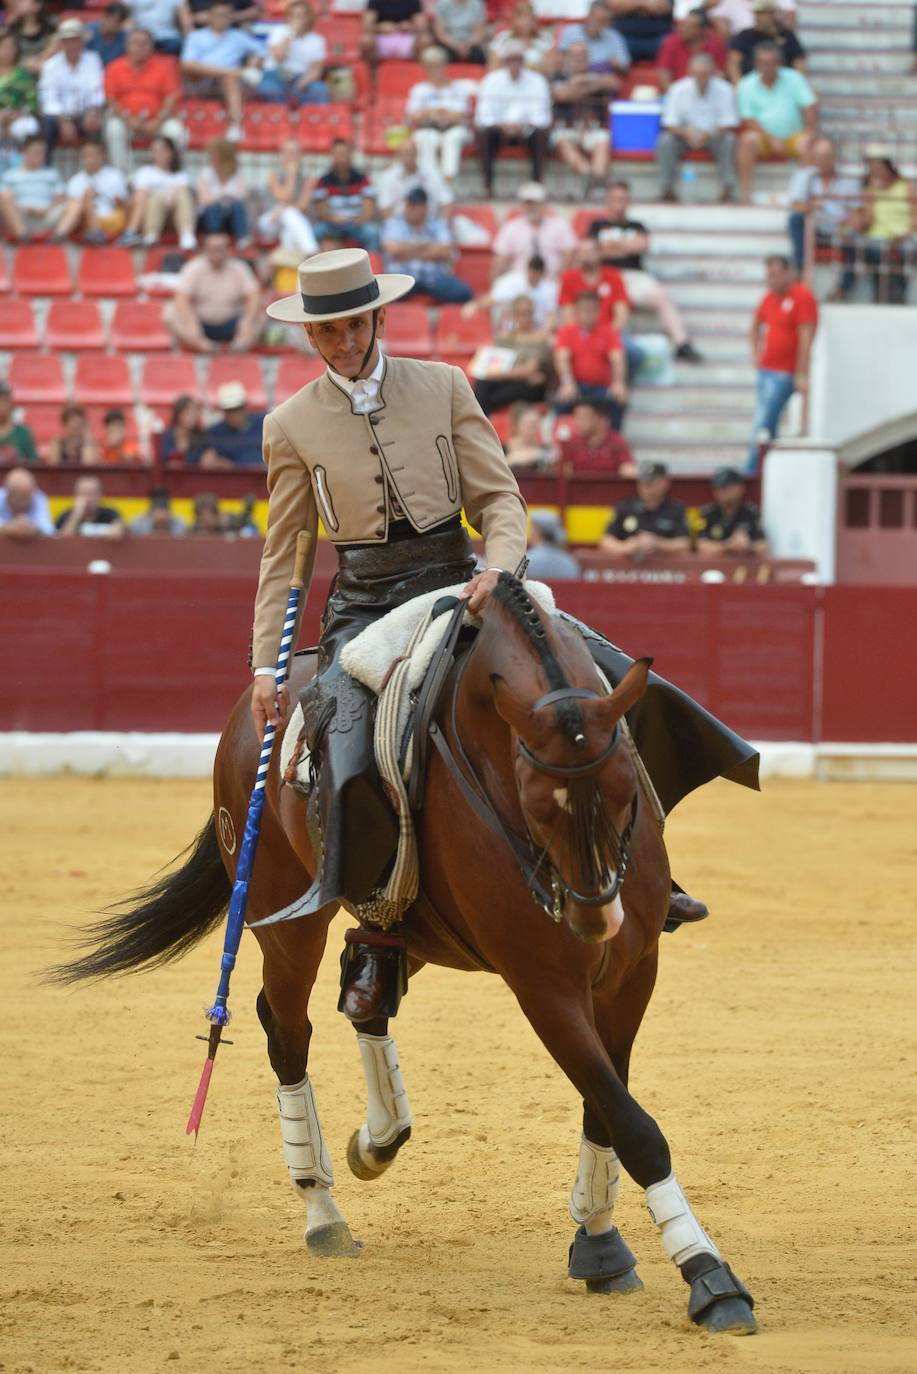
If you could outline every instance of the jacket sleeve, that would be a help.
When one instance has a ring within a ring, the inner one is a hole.
[[[263,457],[268,469],[267,481],[269,496],[267,532],[261,562],[255,605],[250,667],[271,667],[276,664],[295,557],[296,536],[302,529],[317,535],[317,512],[308,469],[273,416],[268,413],[263,425]],[[315,546],[313,541],[312,557],[304,578],[303,603],[307,595],[314,563]]]
[[[452,429],[459,470],[463,502],[468,520],[484,537],[487,565],[515,573],[526,558],[527,509],[494,429],[479,406],[465,374],[458,368],[452,368]]]

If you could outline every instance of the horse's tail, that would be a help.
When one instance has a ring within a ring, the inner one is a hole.
[[[100,978],[163,965],[184,955],[219,922],[227,907],[232,888],[224,868],[217,839],[215,821],[212,815],[194,842],[184,852],[187,857],[183,865],[140,892],[130,901],[107,909],[105,916],[80,933],[77,944],[90,947],[72,960],[54,966],[47,971],[47,980],[64,983]]]

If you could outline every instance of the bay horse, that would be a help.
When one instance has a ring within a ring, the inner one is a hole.
[[[645,691],[650,660],[637,661],[612,692],[601,678],[581,634],[571,623],[538,607],[515,577],[502,573],[470,649],[453,666],[440,695],[417,829],[422,891],[404,919],[412,977],[428,962],[461,970],[488,970],[501,975],[544,1045],[583,1098],[583,1136],[570,1209],[577,1226],[567,1272],[601,1293],[639,1289],[634,1257],[611,1221],[622,1166],[642,1189],[666,1249],[690,1286],[689,1317],[708,1331],[753,1332],[753,1300],[702,1228],[676,1179],[665,1135],[628,1089],[630,1053],[655,984],[659,937],[669,908],[670,873],[661,830],[643,785],[623,718]],[[89,929],[92,949],[54,971],[64,981],[130,971],[175,959],[218,923],[226,907],[259,753],[245,693],[234,709],[220,740],[214,771],[214,811],[183,866]],[[307,1212],[306,1244],[318,1255],[353,1255],[358,1250],[331,1194],[332,1174],[307,1073],[310,1039],[309,1002],[334,910],[254,928],[263,956],[263,987],[256,1002],[277,1081],[285,1159]],[[315,870],[302,797],[280,779],[275,750],[246,915],[250,924],[279,911],[306,892]],[[351,1139],[347,1162],[360,1178],[378,1178],[410,1135],[410,1115],[395,1046],[384,1019],[356,1026],[368,1087],[367,1120]],[[290,683],[292,700],[311,675],[310,659],[298,655]],[[549,891],[549,914],[533,901],[533,890]]]

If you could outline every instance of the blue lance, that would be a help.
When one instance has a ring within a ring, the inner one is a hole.
[[[186,1134],[198,1134],[217,1052],[223,1031],[232,1016],[227,1006],[231,979],[244,927],[250,880],[259,839],[267,779],[277,728],[268,722],[265,731],[238,859],[228,912],[217,992],[213,1005],[204,1013],[210,1025],[207,1056],[186,1129]],[[293,576],[291,581],[276,668],[276,685],[278,689],[286,680],[298,632],[305,573],[314,540],[312,532],[301,531],[297,536]]]

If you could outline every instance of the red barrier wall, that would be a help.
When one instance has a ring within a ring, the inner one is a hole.
[[[917,741],[913,686],[917,673],[917,589],[836,587],[699,585],[665,586],[576,583],[557,586],[558,601],[635,656],[652,654],[658,671],[671,678],[739,732],[758,740]],[[106,577],[60,569],[4,569],[0,611],[0,730],[66,731],[71,730],[217,731],[248,680],[246,665],[255,575],[117,570]],[[314,643],[328,582],[317,580],[304,617],[302,643]]]

